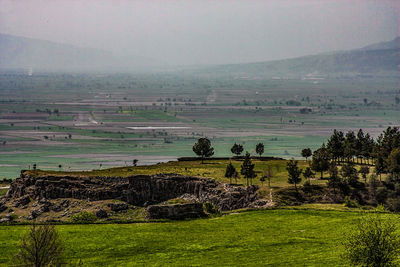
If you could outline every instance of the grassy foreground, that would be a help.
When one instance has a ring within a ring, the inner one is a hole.
[[[258,266],[263,265],[286,266],[338,266],[344,264],[342,257],[343,249],[340,244],[346,231],[363,213],[351,211],[277,209],[269,210],[234,213],[217,218],[161,223],[89,225],[58,225],[57,229],[64,241],[68,261],[76,262],[81,258],[85,266],[131,266],[135,265],[194,266]],[[21,235],[26,232],[29,226],[12,226],[0,226],[0,266],[10,266],[12,255],[17,252],[17,247]],[[398,219],[398,215],[383,214],[384,217],[394,216]]]

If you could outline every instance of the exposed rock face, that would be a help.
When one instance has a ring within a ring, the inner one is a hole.
[[[196,218],[205,217],[206,215],[203,209],[203,205],[200,203],[188,203],[190,204],[168,205],[156,205],[150,206],[146,209],[148,216],[147,214],[148,219],[168,219],[179,220],[187,218]]]
[[[173,174],[147,175],[138,175],[124,178],[118,177],[93,177],[55,176],[31,177],[23,173],[11,185],[6,198],[15,202],[19,205],[24,204],[31,199],[40,201],[46,199],[71,198],[94,201],[112,199],[120,200],[132,205],[139,206],[146,206],[160,203],[167,200],[179,197],[183,195],[191,195],[200,202],[210,202],[216,205],[222,210],[229,210],[248,207],[257,199],[257,186],[250,186],[246,188],[238,186],[223,184],[211,179],[182,176]]]

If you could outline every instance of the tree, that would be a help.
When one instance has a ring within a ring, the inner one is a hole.
[[[134,159],[132,163],[133,163],[133,166],[137,166],[137,164],[139,160],[138,159]]]
[[[343,166],[340,172],[343,178],[347,180],[347,183],[353,186],[357,184],[358,178],[358,173],[356,169],[354,167],[353,163],[348,163],[344,165]]]
[[[400,246],[399,236],[396,232],[397,228],[395,223],[389,219],[382,220],[379,214],[373,214],[360,219],[352,231],[348,233],[343,244],[345,248],[345,257],[351,265],[362,266],[396,266],[395,261],[398,258]]]
[[[226,168],[225,177],[230,179],[230,183],[232,183],[231,180],[235,173],[236,173],[236,169],[235,168],[232,164],[231,161],[227,166]]]
[[[366,184],[367,176],[369,174],[370,170],[368,166],[362,166],[359,171],[359,172],[363,178]]]
[[[328,170],[330,162],[331,155],[325,145],[323,145],[323,146],[315,151],[314,152],[312,157],[311,166],[312,170],[316,171],[317,172],[321,172],[321,180],[323,177],[323,172]]]
[[[236,144],[236,143],[232,146],[231,151],[234,155],[235,153],[237,157],[238,156],[243,152],[243,146],[239,144]]]
[[[204,158],[211,157],[213,154],[214,156],[214,149],[215,148],[211,147],[211,143],[209,139],[205,138],[199,138],[197,142],[194,145],[192,149],[196,155],[201,156],[202,162],[202,163],[204,162]]]
[[[348,131],[345,136],[344,147],[344,155],[346,158],[348,163],[350,160],[351,159],[356,155],[356,147],[355,149],[356,143],[356,137],[353,131]]]
[[[15,259],[20,265],[25,266],[33,266],[37,267],[46,266],[56,266],[60,265],[62,258],[63,251],[62,244],[59,237],[57,232],[54,226],[49,224],[39,225],[34,224],[30,227],[30,231],[22,238],[19,248],[19,252],[15,255]]]
[[[255,166],[252,162],[250,158],[250,154],[247,152],[246,152],[244,161],[243,162],[241,166],[241,174],[245,177],[247,181],[247,185],[249,185],[249,179],[256,177],[255,171],[254,170],[254,166]]]
[[[386,167],[385,162],[383,158],[380,156],[378,156],[375,161],[375,174],[380,176],[379,177],[379,178],[381,182],[381,178],[383,172],[384,174]]]
[[[313,178],[315,175],[314,171],[313,173],[310,167],[308,167],[304,170],[303,175],[304,178],[309,180],[310,183],[310,178]]]
[[[302,157],[305,157],[306,158],[306,162],[309,156],[310,157],[312,154],[312,152],[310,148],[306,148],[302,150],[301,153]]]
[[[339,131],[338,132],[335,128],[334,132],[330,138],[327,143],[327,147],[328,151],[332,156],[335,161],[336,161],[339,159],[344,157],[344,140],[345,140],[343,132]]]
[[[396,176],[400,175],[400,148],[396,148],[392,150],[392,151],[389,155],[388,159],[387,160],[387,166],[388,170],[391,174]]]
[[[296,185],[295,186],[296,193],[297,191],[298,193],[297,184],[301,182],[301,178],[300,176],[302,172],[302,171],[298,166],[298,161],[296,161],[292,159],[288,163],[287,161],[287,165],[286,169],[288,173],[288,183]]]
[[[265,170],[263,174],[264,182],[266,177],[267,180],[268,178],[268,186],[269,188],[271,187],[270,183],[271,185],[271,179],[273,176],[274,175],[271,167],[269,165],[266,170],[265,168]]]
[[[342,183],[340,175],[339,177],[339,172],[337,167],[335,163],[333,162],[332,162],[329,167],[328,171],[329,175],[327,186],[330,188],[333,188],[335,199],[336,197],[336,189],[340,188],[341,183]]]
[[[256,153],[260,155],[260,159],[261,157],[261,156],[264,152],[264,144],[262,143],[258,143],[256,146]]]

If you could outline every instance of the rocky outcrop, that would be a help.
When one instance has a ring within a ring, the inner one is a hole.
[[[15,180],[11,185],[6,197],[8,201],[13,202],[17,205],[26,205],[30,200],[41,201],[62,198],[71,198],[94,201],[114,199],[122,201],[135,206],[147,206],[157,204],[173,198],[177,198],[183,195],[190,195],[199,202],[210,202],[217,206],[222,210],[230,210],[249,207],[253,202],[257,200],[257,186],[244,187],[220,183],[212,179],[184,176],[173,174],[145,175],[139,175],[127,177],[89,177],[67,176],[55,176],[49,175],[37,177],[33,177],[22,172],[20,177]]]
[[[180,220],[188,218],[198,218],[207,216],[203,209],[203,204],[199,203],[187,203],[189,204],[167,205],[156,205],[150,206],[146,209],[147,213],[147,219],[165,219]]]

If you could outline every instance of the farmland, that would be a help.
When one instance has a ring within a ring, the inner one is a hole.
[[[0,74],[0,178],[16,178],[21,169],[29,169],[36,163],[39,169],[72,171],[87,170],[119,166],[131,166],[133,159],[139,159],[139,165],[170,161],[182,156],[193,156],[192,145],[200,137],[209,137],[215,150],[215,156],[231,156],[230,148],[234,142],[243,143],[244,149],[254,154],[255,144],[261,142],[267,147],[264,155],[288,158],[299,158],[301,148],[308,147],[314,149],[320,146],[335,128],[345,130],[361,128],[375,136],[385,128],[399,123],[399,108],[394,99],[398,92],[396,78],[357,78],[347,79],[327,78],[323,80],[291,79],[263,77],[230,77],[226,75],[211,75],[200,72],[175,71],[170,73],[97,75],[93,74],[67,74],[35,73],[31,76],[22,73]]]

